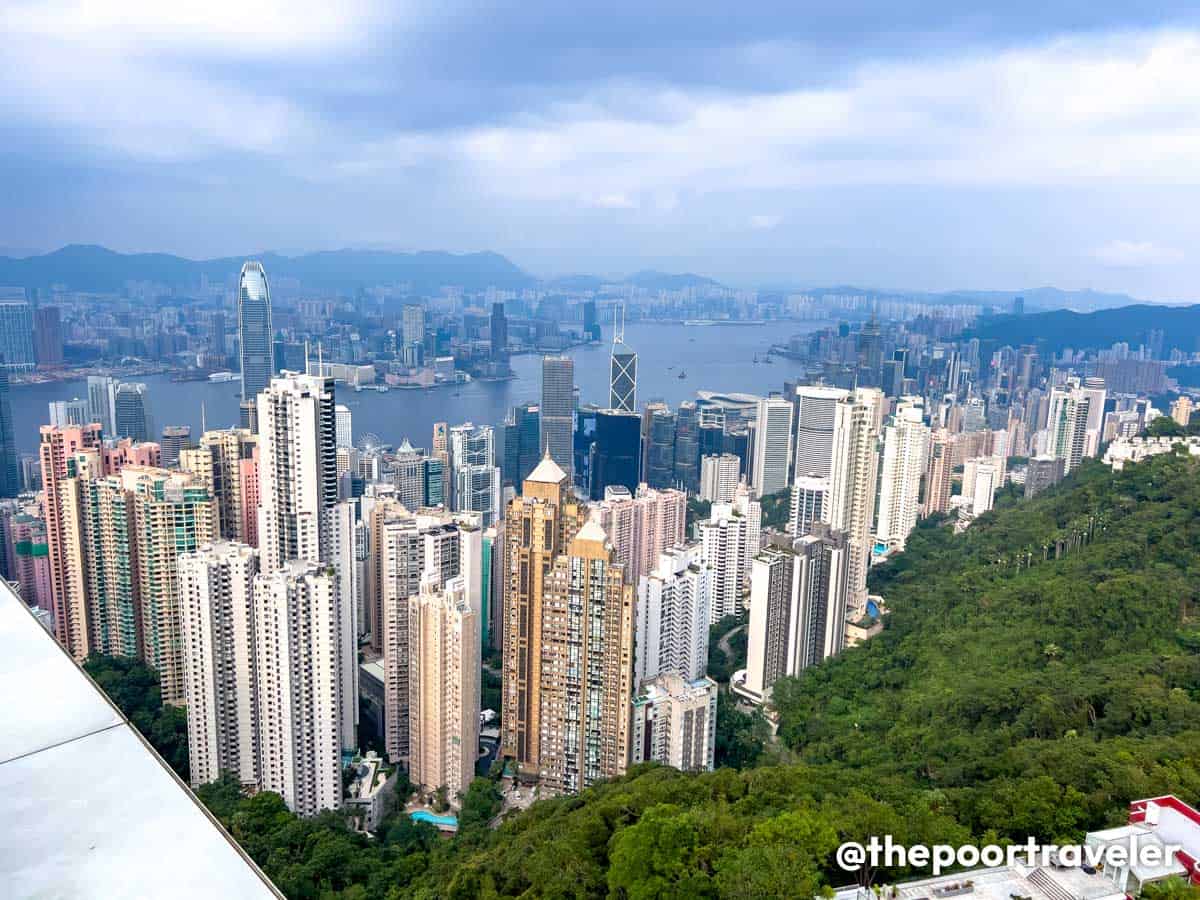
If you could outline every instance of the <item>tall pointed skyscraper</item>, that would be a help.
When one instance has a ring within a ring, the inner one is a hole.
[[[270,296],[265,272],[261,263],[256,261],[247,261],[242,267],[239,281],[238,316],[240,364],[242,379],[242,405],[248,411],[257,394],[266,388],[274,371],[272,322]]]
[[[618,321],[615,326],[610,368],[610,407],[615,410],[630,412],[636,411],[637,368],[637,353],[624,342],[624,310],[622,306]]]

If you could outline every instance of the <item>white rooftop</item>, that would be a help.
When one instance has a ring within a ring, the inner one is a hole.
[[[273,898],[282,896],[103,694],[44,629],[5,581],[0,580],[0,723],[0,869],[5,897],[208,898],[218,897]]]

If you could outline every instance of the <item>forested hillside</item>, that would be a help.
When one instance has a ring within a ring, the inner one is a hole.
[[[775,689],[781,730],[753,768],[693,775],[647,766],[574,797],[543,801],[493,832],[478,824],[448,842],[399,821],[376,842],[345,833],[333,816],[301,824],[268,795],[245,801],[226,796],[218,813],[266,870],[293,897],[727,897],[810,896],[822,886],[854,880],[833,867],[831,854],[839,841],[892,833],[900,842],[961,843],[971,837],[1073,839],[1088,829],[1122,821],[1129,800],[1170,791],[1200,801],[1200,630],[1196,618],[1200,582],[1200,461],[1165,455],[1114,474],[1094,462],[1034,501],[1016,501],[981,518],[962,536],[933,523],[912,535],[907,552],[873,573],[874,589],[884,594],[892,611],[881,636]],[[907,873],[878,872],[876,882]]]

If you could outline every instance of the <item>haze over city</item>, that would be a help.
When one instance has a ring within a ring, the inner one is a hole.
[[[0,12],[9,64],[0,80],[5,122],[2,175],[7,209],[0,240],[9,255],[42,252],[70,243],[98,243],[123,251],[164,251],[195,258],[272,250],[290,252],[347,247],[500,251],[539,277],[584,272],[615,276],[646,268],[698,272],[740,287],[842,283],[901,289],[1088,287],[1159,300],[1195,298],[1198,186],[1200,80],[1196,10],[1188,4],[923,4],[916,11],[878,3],[839,4],[836,10],[771,3],[714,8],[683,4],[433,4],[146,3],[113,5],[18,2]]]

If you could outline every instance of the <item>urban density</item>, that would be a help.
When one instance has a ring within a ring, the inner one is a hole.
[[[589,4],[102,4],[17,0],[5,6],[5,213],[0,222],[0,896],[17,898],[276,897],[303,900],[606,898],[610,900],[1200,900],[1200,309],[1195,284],[1200,27],[1183,5]]]

